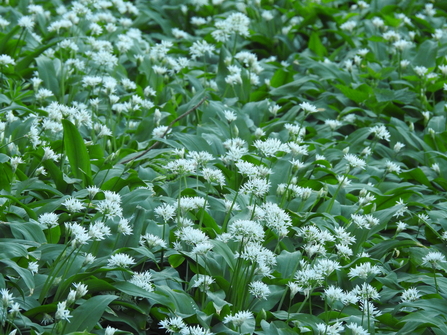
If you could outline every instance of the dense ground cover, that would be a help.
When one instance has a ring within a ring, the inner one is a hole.
[[[0,334],[266,334],[447,334],[446,244],[447,236],[447,144],[445,91],[447,87],[447,4],[385,0],[359,1],[267,1],[177,0],[128,2],[121,0],[40,1],[8,0],[0,6]]]

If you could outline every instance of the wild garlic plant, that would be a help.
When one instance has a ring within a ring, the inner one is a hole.
[[[447,75],[445,6],[420,0],[411,4],[376,1],[238,1],[204,0],[151,2],[121,0],[56,2],[8,0],[0,7],[0,334],[199,334],[407,334],[446,333],[445,317],[447,232],[445,221],[446,161],[446,99]]]

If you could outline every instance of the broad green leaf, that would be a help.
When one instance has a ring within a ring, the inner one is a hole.
[[[427,68],[434,67],[436,66],[436,60],[438,48],[438,43],[431,39],[427,39],[419,45],[417,53],[415,57],[413,58],[412,63],[413,66],[423,66]]]
[[[69,161],[73,175],[77,178],[83,180],[83,186],[86,187],[92,184],[92,180],[90,160],[84,141],[80,134],[78,130],[70,121],[66,120],[62,120],[64,131],[64,145],[65,151]]]
[[[321,57],[327,56],[327,51],[320,38],[318,33],[314,31],[313,33],[312,31],[309,41],[309,49],[313,51],[316,54]]]
[[[344,85],[335,85],[335,87],[339,89],[345,96],[351,100],[352,100],[357,103],[362,103],[370,97],[369,93],[358,89],[354,89]]]
[[[22,279],[27,287],[30,291],[34,291],[35,285],[34,277],[30,270],[20,267],[16,262],[9,259],[0,259],[0,263],[2,263],[6,265],[16,273],[20,279]]]
[[[110,303],[119,297],[115,295],[98,295],[90,298],[84,302],[78,307],[73,311],[70,321],[65,328],[65,332],[68,333],[78,331],[91,331],[95,326],[102,316]]]
[[[54,61],[49,58],[45,56],[39,56],[36,60],[39,76],[43,81],[45,87],[51,91],[55,96],[59,96],[60,92],[60,87],[58,78],[55,67]]]

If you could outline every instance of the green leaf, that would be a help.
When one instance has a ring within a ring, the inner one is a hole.
[[[376,245],[367,250],[367,251],[371,256],[373,258],[380,259],[386,254],[390,251],[394,249],[404,248],[416,246],[420,246],[421,245],[417,242],[412,240],[389,240],[385,241],[382,241]]]
[[[185,257],[179,254],[172,254],[174,255],[170,255],[168,259],[169,263],[173,268],[177,268],[179,266],[185,261]]]
[[[427,68],[434,67],[436,66],[437,53],[438,49],[438,43],[431,39],[426,39],[423,43],[419,45],[418,51],[416,55],[411,62],[413,66],[423,66]]]
[[[17,273],[18,277],[22,279],[30,291],[34,290],[35,286],[34,277],[30,271],[21,267],[14,261],[12,261],[8,259],[0,259],[0,263],[2,263],[6,265]]]
[[[10,222],[10,228],[12,233],[16,239],[22,239],[30,241],[34,241],[42,244],[47,242],[46,238],[41,228],[38,224],[34,223],[20,223]]]
[[[353,89],[347,86],[343,85],[335,85],[335,87],[339,89],[345,96],[351,100],[352,100],[357,103],[362,103],[370,97],[369,93],[362,91],[358,89]]]
[[[11,39],[18,33],[20,29],[23,29],[19,26],[17,25],[7,34],[1,34],[0,37],[0,54],[4,54],[6,52],[6,48]]]
[[[27,257],[28,253],[27,250],[24,245],[20,244],[16,242],[18,240],[14,240],[14,242],[4,241],[0,241],[0,259],[6,259],[18,257]]]
[[[39,78],[41,78],[46,88],[50,90],[55,96],[59,96],[60,91],[59,87],[60,87],[54,64],[54,61],[49,58],[45,56],[39,56],[36,60],[38,70],[39,74]]]
[[[318,33],[315,30],[313,33],[312,31],[309,41],[309,49],[313,51],[316,54],[321,57],[327,56],[327,50],[322,43]]]
[[[174,136],[177,140],[181,142],[188,150],[193,151],[204,151],[209,153],[213,153],[212,149],[206,141],[201,137],[197,135],[181,133],[175,133]]]
[[[80,134],[78,130],[70,121],[66,120],[62,120],[64,131],[64,148],[70,164],[73,173],[76,178],[83,180],[83,186],[84,188],[92,184],[91,168],[89,155],[87,150],[83,139]]]
[[[433,187],[426,175],[420,168],[415,168],[408,171],[399,173],[401,174],[398,175],[405,180],[416,184],[422,184],[432,189],[433,189]]]
[[[78,331],[90,331],[93,329],[104,313],[109,304],[114,300],[119,297],[115,295],[98,295],[100,296],[95,296],[82,303],[82,305],[75,309],[70,320],[65,329],[65,333],[68,333]]]

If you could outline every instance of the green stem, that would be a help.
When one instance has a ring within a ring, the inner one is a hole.
[[[434,278],[436,293],[439,294],[439,292],[437,280],[437,276],[435,271],[435,267],[436,266],[432,265]]]
[[[228,210],[224,219],[224,221],[222,227],[222,232],[226,232],[228,222],[230,218],[231,212],[233,208],[239,193],[239,190],[235,195],[235,196],[229,210]]]
[[[42,304],[48,292],[55,280],[57,275],[62,268],[65,263],[70,257],[71,255],[74,251],[74,248],[65,259],[65,260],[61,262],[61,260],[69,246],[68,242],[62,251],[54,262],[55,265],[49,273],[39,297],[39,303]]]

